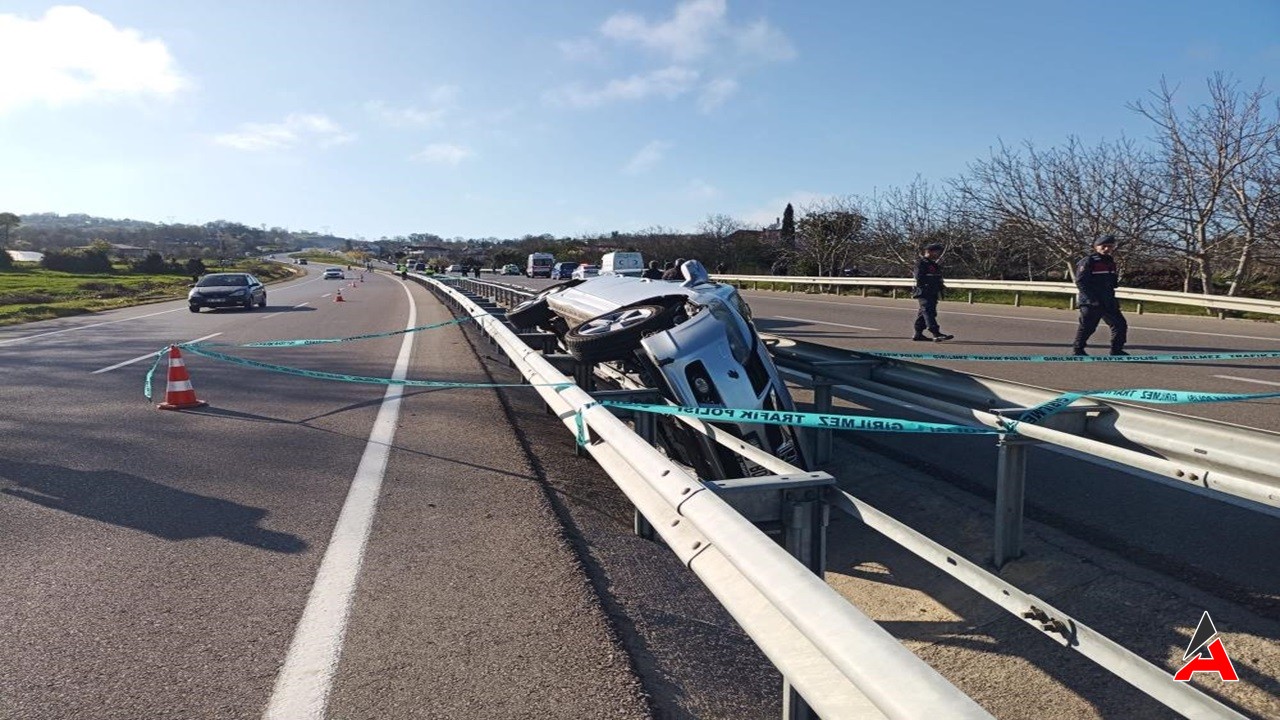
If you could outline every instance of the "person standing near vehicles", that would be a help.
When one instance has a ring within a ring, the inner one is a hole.
[[[1111,331],[1110,356],[1127,356],[1124,347],[1127,341],[1127,321],[1123,316],[1115,292],[1118,285],[1118,275],[1116,263],[1112,256],[1118,242],[1112,234],[1099,236],[1093,243],[1093,252],[1079,261],[1075,267],[1075,282],[1078,289],[1079,322],[1072,353],[1077,356],[1086,356],[1087,341],[1097,328],[1100,321],[1105,321]]]
[[[662,279],[663,275],[663,271],[656,259],[649,261],[647,269],[642,272],[641,277],[645,279],[658,280]]]
[[[932,243],[925,247],[916,265],[914,272],[914,285],[912,296],[918,301],[919,309],[914,325],[914,334],[911,340],[940,342],[953,339],[954,335],[942,333],[937,318],[937,305],[945,289],[942,271],[939,261],[945,247],[938,243]],[[924,334],[926,330],[933,334],[933,339]]]
[[[685,261],[685,258],[677,258],[672,267],[664,271],[661,279],[667,281],[674,281],[679,282],[683,281],[682,267]]]

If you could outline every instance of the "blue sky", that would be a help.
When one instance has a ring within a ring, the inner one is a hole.
[[[786,206],[909,184],[916,176],[935,183],[957,175],[1001,141],[1053,146],[1073,134],[1087,141],[1149,136],[1149,122],[1125,108],[1168,79],[1188,104],[1203,100],[1205,80],[1216,71],[1231,73],[1246,88],[1280,83],[1280,0],[1073,0],[904,0],[896,3],[855,0],[610,0],[335,1],[313,0],[107,0],[70,5],[8,0],[0,4],[0,211],[75,213],[166,222],[202,223],[218,219],[370,239],[419,232],[455,237],[571,236],[659,227],[690,231],[712,213],[763,226]]]

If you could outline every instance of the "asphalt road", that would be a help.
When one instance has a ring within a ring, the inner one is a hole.
[[[0,718],[260,717],[269,707],[290,718],[316,706],[306,679],[322,678],[329,717],[548,717],[767,718],[780,713],[777,672],[666,549],[630,535],[630,507],[594,464],[574,455],[572,440],[527,391],[406,387],[391,438],[377,436],[388,387],[297,376],[187,356],[193,384],[208,408],[162,413],[141,398],[142,377],[153,353],[169,343],[205,338],[224,343],[389,333],[450,318],[423,289],[380,273],[345,291],[341,304],[313,264],[309,278],[269,288],[269,309],[192,314],[175,302],[0,330],[0,399],[7,442],[0,454],[1,626],[12,640],[0,656]],[[1246,677],[1238,708],[1276,708],[1279,633],[1267,609],[1280,570],[1267,552],[1280,530],[1249,515],[1211,514],[1183,493],[1148,495],[1145,485],[1125,502],[1104,508],[1119,517],[1158,517],[1157,525],[1201,522],[1209,543],[1232,538],[1246,551],[1245,566],[1170,566],[1171,548],[1187,542],[1175,532],[1114,533],[1057,510],[1104,505],[1063,489],[1029,524],[1028,557],[1009,566],[1011,580],[1071,609],[1143,654],[1175,662],[1194,607],[1212,608]],[[829,581],[1000,717],[1166,717],[1167,713],[997,613],[846,520],[833,520]],[[840,483],[980,562],[990,528],[983,484],[991,448],[879,446],[839,442]],[[458,326],[415,333],[404,356],[401,335],[292,349],[226,349],[255,361],[351,375],[390,378],[403,355],[408,378],[488,383],[515,380],[489,348]],[[911,303],[747,293],[762,329],[879,349],[920,351],[907,337]],[[1023,332],[1055,349],[1048,327],[1069,339],[1068,313],[943,303],[944,328],[960,337],[1012,343]],[[1225,342],[1219,321],[1191,319],[1176,341]],[[1132,318],[1135,350],[1168,319]],[[1069,367],[1080,376],[1055,387],[1098,387],[1089,380],[1116,367]],[[1166,386],[1194,367],[1145,366]],[[307,624],[336,605],[347,607],[341,624]],[[926,462],[931,454],[966,463],[940,474]],[[1085,488],[1086,495],[1118,484],[1104,475]],[[349,539],[364,532],[368,541],[353,551]],[[342,592],[342,557],[352,583]],[[165,392],[162,366],[154,390]]]
[[[408,387],[397,402],[383,385],[315,379],[184,355],[193,386],[207,407],[178,413],[155,410],[167,387],[164,367],[156,375],[153,403],[142,398],[143,379],[154,353],[169,344],[203,338],[223,344],[389,333],[450,318],[418,285],[378,274],[343,288],[344,303],[332,299],[341,282],[320,280],[314,263],[307,278],[268,288],[268,309],[192,313],[173,302],[0,330],[0,401],[5,442],[0,458],[0,629],[0,718],[254,718],[275,707],[277,717],[309,717],[327,698],[331,716],[352,718],[488,716],[646,717],[650,714],[640,683],[552,509],[546,493],[506,423],[495,391]],[[486,373],[458,327],[404,335],[289,349],[224,348],[229,354],[306,370],[388,378],[401,356],[409,379],[486,383]],[[376,418],[390,406],[399,416],[380,426]],[[304,670],[290,681],[282,669],[294,662]]]

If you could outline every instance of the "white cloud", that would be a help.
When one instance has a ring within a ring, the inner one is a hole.
[[[420,152],[414,155],[414,159],[431,164],[448,165],[455,166],[475,154],[469,149],[459,145],[448,143],[437,143],[429,145]]]
[[[243,123],[236,132],[220,134],[213,137],[213,141],[217,144],[245,151],[257,151],[290,149],[305,144],[314,144],[321,147],[329,147],[353,141],[355,136],[344,131],[340,126],[325,115],[315,114],[291,114],[279,123]]]
[[[394,127],[429,127],[438,125],[446,112],[441,108],[423,109],[414,107],[392,108],[382,101],[370,101],[365,104],[365,110],[385,124]]]
[[[0,15],[0,69],[4,71],[3,90],[0,94],[0,113],[31,104],[58,106],[122,96],[145,96],[170,97],[189,86],[190,82],[179,71],[165,44],[161,40],[143,38],[137,30],[116,28],[111,22],[81,7],[57,6],[50,8],[39,20],[28,20],[16,15]]]
[[[649,170],[662,160],[665,155],[666,150],[670,148],[670,143],[655,140],[648,143],[635,154],[626,164],[622,170],[624,174],[637,175]]]
[[[650,23],[641,17],[631,13],[617,13],[606,20],[600,29],[601,34],[608,38],[625,42],[633,42],[669,55],[675,62],[686,62],[703,56],[709,52],[716,35],[723,31],[725,25],[726,5],[725,0],[688,0],[677,6],[671,19],[658,23]]]
[[[546,95],[547,99],[574,107],[595,107],[611,102],[664,96],[670,99],[689,92],[697,78],[714,74],[718,79],[705,85],[696,97],[699,110],[705,113],[720,107],[738,91],[742,75],[758,65],[789,60],[796,56],[795,48],[785,34],[762,18],[748,23],[736,23],[729,20],[726,0],[681,0],[667,18],[652,21],[634,12],[618,12],[608,17],[598,28],[599,38],[564,41],[559,44],[562,54],[571,59],[592,59],[598,65],[604,63],[606,50],[631,47],[640,48],[658,56],[667,66],[661,70],[635,73],[626,78],[610,80],[593,89],[576,82]]]
[[[698,99],[698,107],[701,112],[708,113],[724,104],[729,98],[737,92],[739,85],[737,81],[731,78],[721,78],[707,83],[702,89]]]
[[[746,27],[735,30],[732,34],[732,41],[740,57],[763,62],[774,62],[791,60],[798,54],[790,41],[783,33],[770,25],[764,20],[759,20]]]
[[[598,88],[590,89],[577,85],[570,85],[547,94],[546,99],[551,102],[580,108],[600,106],[609,102],[622,100],[635,101],[657,96],[673,99],[690,91],[697,82],[699,75],[696,71],[681,67],[672,66],[648,73],[610,81]]]

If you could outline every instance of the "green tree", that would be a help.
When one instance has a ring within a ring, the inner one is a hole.
[[[3,231],[3,239],[0,243],[0,248],[5,248],[9,246],[10,237],[11,231],[21,225],[21,218],[15,214],[10,212],[0,213],[0,227]]]
[[[796,229],[795,216],[792,204],[788,203],[783,214],[780,232],[780,239],[784,250],[791,250],[795,249]]]

